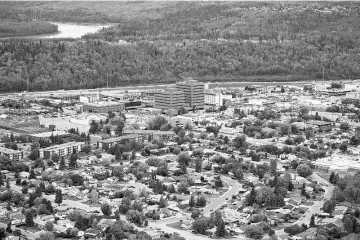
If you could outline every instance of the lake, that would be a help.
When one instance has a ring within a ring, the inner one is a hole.
[[[108,24],[104,25],[98,24],[85,24],[69,23],[53,22],[49,22],[58,26],[58,32],[55,33],[38,35],[28,36],[26,37],[33,38],[79,38],[84,35],[88,33],[94,33],[100,30],[105,27],[106,28],[111,26],[115,24]]]

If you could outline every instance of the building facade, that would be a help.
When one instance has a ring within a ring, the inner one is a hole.
[[[175,131],[168,131],[150,130],[124,130],[123,133],[126,134],[130,134],[133,138],[139,142],[150,142],[155,139],[156,140],[158,140],[169,141],[174,139],[176,135],[174,132]]]
[[[81,147],[86,143],[83,142],[70,142],[59,145],[57,145],[42,149],[39,149],[39,154],[41,158],[45,158],[47,159],[51,158],[54,153],[58,154],[60,157],[63,156],[69,155],[75,153],[77,153],[81,151]]]
[[[8,149],[9,148],[0,147],[0,156],[4,156],[10,159],[11,160],[17,161],[23,159],[23,152],[18,150]]]
[[[91,103],[85,103],[83,107],[83,111],[98,113],[108,113],[109,111],[116,112],[120,112],[125,110],[125,103],[113,102],[95,102]]]
[[[184,93],[184,102],[186,107],[189,107],[199,109],[203,109],[204,107],[205,96],[204,89],[204,83],[194,80],[184,80],[186,81],[176,83],[176,88]]]
[[[180,107],[184,107],[184,93],[181,91],[174,89],[169,89],[164,91],[155,93],[155,108],[164,109],[179,109]]]

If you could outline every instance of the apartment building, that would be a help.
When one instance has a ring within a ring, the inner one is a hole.
[[[0,147],[0,156],[4,156],[10,159],[11,160],[17,161],[23,159],[23,152],[18,150],[8,149],[9,148]]]
[[[154,107],[156,108],[163,109],[179,109],[180,107],[184,107],[184,93],[181,91],[174,89],[168,89],[163,91],[155,93],[155,103]]]
[[[190,79],[188,80],[184,80],[186,81],[176,83],[176,88],[184,93],[184,102],[186,107],[189,107],[199,109],[203,109],[204,107],[204,94],[205,96],[204,89],[204,83],[194,80]]]
[[[70,142],[59,145],[57,145],[42,149],[39,149],[39,153],[41,158],[45,158],[47,159],[51,158],[54,153],[58,154],[60,156],[64,156],[69,155],[75,153],[77,153],[81,151],[81,147],[86,143],[84,142]]]
[[[130,135],[121,136],[113,138],[106,139],[102,141],[101,142],[101,146],[102,150],[107,150],[111,147],[117,144],[122,142],[124,140],[133,140],[137,139],[137,136],[135,135],[130,134]]]
[[[151,141],[155,139],[155,140],[159,140],[168,141],[173,140],[176,135],[173,131],[169,131],[149,130],[133,130],[127,129],[122,132],[125,134],[129,134],[132,136],[134,136],[137,141],[142,142]]]

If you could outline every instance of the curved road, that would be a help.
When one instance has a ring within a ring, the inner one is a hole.
[[[179,222],[180,220],[184,220],[191,219],[190,214],[185,214],[177,217],[172,218],[159,221],[149,221],[148,226],[155,228],[159,228],[163,231],[168,233],[172,233],[177,232],[183,237],[189,240],[205,240],[205,239],[209,240],[209,238],[204,236],[194,234],[190,231],[180,230],[169,227],[166,225]],[[211,211],[216,209],[226,202],[226,198],[230,199],[233,195],[237,194],[239,189],[241,188],[241,184],[237,181],[225,176],[221,176],[222,180],[227,183],[230,187],[228,191],[222,195],[217,198],[212,200],[210,204],[203,208],[203,212],[204,216],[210,216]]]

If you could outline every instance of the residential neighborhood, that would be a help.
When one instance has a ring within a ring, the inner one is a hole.
[[[110,89],[76,92],[44,92],[40,95],[29,93],[1,95],[0,120],[0,213],[0,239],[176,239],[350,239],[360,233],[359,187],[360,179],[360,122],[360,81],[314,82],[300,85],[296,84],[233,85],[221,86],[192,79],[185,80],[165,89],[123,91]]]

